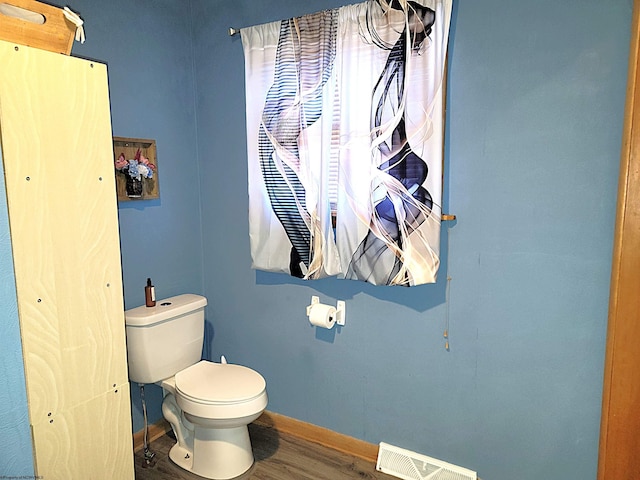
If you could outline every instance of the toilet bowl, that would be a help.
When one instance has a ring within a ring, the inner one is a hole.
[[[172,461],[183,468],[206,478],[217,479],[228,479],[236,477],[247,471],[252,465],[254,460],[247,426],[262,414],[267,404],[266,382],[260,374],[244,366],[202,361],[179,372],[173,377],[160,383],[167,394],[163,402],[163,412],[172,411],[169,405],[175,404],[181,412],[181,416],[165,414],[165,418],[171,423],[174,431],[182,430],[181,435],[176,434],[178,441],[172,448],[169,455]]]
[[[245,366],[200,360],[204,333],[204,297],[188,294],[157,301],[155,307],[139,307],[125,312],[130,381],[141,383],[156,383],[162,387],[165,393],[162,406],[163,415],[172,427],[178,441],[170,450],[169,457],[178,466],[202,477],[215,480],[227,480],[241,475],[251,467],[254,461],[247,425],[263,414],[268,402],[265,379],[257,372]]]

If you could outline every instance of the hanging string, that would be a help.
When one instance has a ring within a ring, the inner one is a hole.
[[[449,352],[449,332],[450,310],[450,289],[451,277],[447,275],[446,293],[445,291],[446,302],[445,325],[443,336],[445,340],[445,349]]]
[[[443,335],[445,342],[445,350],[449,351],[449,338],[450,316],[450,290],[452,277],[449,274],[449,270],[448,259],[450,256],[450,239],[451,227],[448,227],[447,230],[447,275],[445,291],[445,302],[446,306],[445,315],[445,322]]]

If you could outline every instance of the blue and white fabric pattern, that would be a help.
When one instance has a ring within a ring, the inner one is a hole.
[[[435,282],[438,268],[442,186],[443,140],[443,78],[452,0],[371,0],[361,3],[241,30],[245,61],[249,181],[249,218],[253,268],[287,273],[307,280],[331,276],[365,281],[377,285],[416,285]]]

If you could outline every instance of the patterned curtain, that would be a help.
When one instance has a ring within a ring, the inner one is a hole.
[[[241,30],[245,58],[251,249],[254,269],[283,272],[306,279],[334,276],[365,281],[378,285],[414,285],[435,282],[439,263],[443,138],[443,76],[452,0],[374,0]]]

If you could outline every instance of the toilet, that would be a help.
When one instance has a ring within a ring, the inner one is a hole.
[[[267,406],[266,382],[259,373],[245,366],[201,360],[204,335],[204,311],[207,301],[205,297],[193,294],[184,294],[157,301],[154,307],[143,306],[125,311],[129,375],[130,381],[142,384],[154,383],[162,386],[164,393],[162,408],[164,418],[170,423],[178,441],[169,452],[170,459],[181,468],[208,479],[223,480],[234,478],[246,472],[253,464],[254,460],[247,425],[258,418]]]

